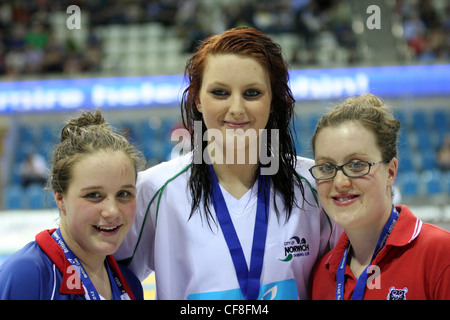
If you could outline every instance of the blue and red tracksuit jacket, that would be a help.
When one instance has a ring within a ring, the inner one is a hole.
[[[31,242],[5,260],[0,266],[0,300],[85,300],[85,291],[83,286],[75,285],[74,277],[79,277],[65,256],[61,248],[51,236],[55,229],[51,230],[45,230],[36,235],[36,241]],[[135,275],[128,269],[124,266],[118,264],[112,256],[106,256],[111,269],[119,279],[130,299],[143,300],[143,291],[141,283]]]

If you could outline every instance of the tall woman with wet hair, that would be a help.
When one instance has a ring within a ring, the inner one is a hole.
[[[338,234],[317,202],[314,183],[308,171],[314,161],[296,156],[291,126],[295,102],[288,84],[288,69],[279,45],[254,28],[240,27],[207,38],[186,64],[185,75],[188,82],[181,101],[181,112],[185,127],[191,134],[192,152],[149,169],[139,175],[137,220],[131,232],[118,252],[117,257],[126,260],[142,281],[151,271],[155,271],[157,299],[306,299],[309,274],[315,262],[337,238]]]

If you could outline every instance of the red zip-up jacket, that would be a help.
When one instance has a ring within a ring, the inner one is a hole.
[[[450,232],[428,223],[424,223],[419,219],[405,206],[395,206],[399,213],[399,218],[387,240],[385,247],[375,257],[372,264],[378,267],[373,269],[369,274],[363,298],[365,300],[450,300]],[[345,231],[334,249],[323,256],[316,264],[311,275],[310,288],[310,295],[311,299],[328,300],[334,300],[336,293],[336,275],[339,264],[349,244],[349,240]],[[347,263],[345,271],[344,300],[350,300],[357,281]]]
[[[78,275],[75,270],[65,256],[61,248],[51,236],[55,229],[40,232],[36,237],[36,241],[31,242],[5,260],[0,267],[0,300],[85,300],[85,291],[82,285],[75,285],[80,283]],[[122,294],[121,299],[143,300],[143,291],[141,283],[133,273],[125,267],[117,263],[112,256],[107,256],[108,263],[113,273],[117,276],[126,292]]]

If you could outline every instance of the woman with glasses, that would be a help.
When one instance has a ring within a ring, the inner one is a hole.
[[[400,124],[378,98],[369,93],[356,98],[350,98],[330,111],[319,120],[312,140],[312,144],[316,165],[309,170],[316,181],[319,198],[330,218],[345,230],[336,247],[325,255],[316,265],[311,277],[310,292],[313,299],[361,300],[378,299],[398,300],[425,299],[450,299],[450,233],[433,225],[424,223],[413,214],[406,205],[394,206],[392,200],[393,195],[392,188],[398,168],[398,158],[397,141]]]

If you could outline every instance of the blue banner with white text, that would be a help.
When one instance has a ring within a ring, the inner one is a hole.
[[[99,78],[40,80],[5,82],[0,82],[0,113],[25,112],[59,111],[86,108],[117,109],[151,107],[171,107],[179,105],[181,96],[185,83],[182,75],[123,77]],[[306,69],[290,71],[290,83],[292,91],[297,102],[308,101],[341,99],[366,93],[371,93],[384,98],[450,96],[450,65],[438,65],[390,66],[325,69]]]

